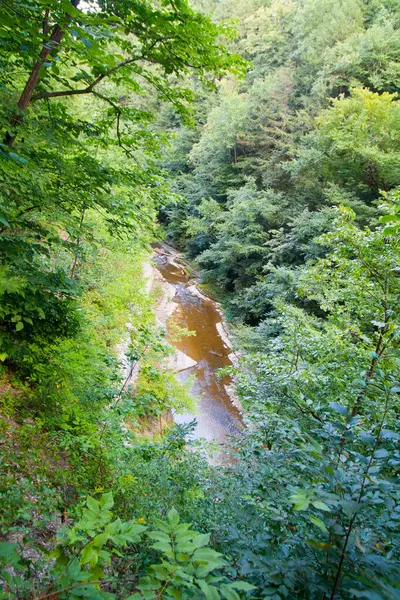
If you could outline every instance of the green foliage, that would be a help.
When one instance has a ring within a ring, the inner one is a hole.
[[[398,182],[398,157],[400,146],[399,122],[400,104],[393,95],[387,93],[375,94],[367,90],[353,90],[350,98],[341,98],[334,101],[332,109],[323,112],[319,118],[319,132],[323,154],[328,156],[327,160],[322,159],[323,168],[327,168],[329,179],[352,185],[355,190],[358,183],[366,185],[371,188],[388,190]]]
[[[253,563],[260,565],[254,571],[254,582],[262,588],[265,595],[278,598],[357,597],[395,598],[399,584],[398,567],[400,558],[397,533],[399,490],[395,475],[399,466],[398,395],[400,374],[398,357],[399,341],[398,295],[400,291],[397,271],[400,249],[398,236],[387,231],[384,224],[374,230],[357,228],[353,211],[343,208],[335,222],[333,231],[320,239],[330,252],[304,271],[297,286],[297,293],[317,302],[326,315],[325,319],[318,319],[280,299],[275,299],[280,334],[266,342],[264,348],[247,352],[236,376],[243,400],[249,410],[250,431],[243,440],[236,456],[240,461],[236,472],[247,492],[236,502],[254,512],[254,530],[248,534],[251,540],[259,532],[258,541],[245,551],[241,567],[248,577]]]
[[[383,208],[386,208],[389,214],[386,214],[380,218],[380,222],[389,224],[384,229],[386,234],[390,235],[394,235],[398,234],[400,217],[399,213],[400,197],[400,192],[399,188],[396,188],[388,194],[384,193],[383,195],[386,201]]]
[[[153,541],[152,548],[159,550],[163,553],[162,563],[158,565],[151,565],[148,570],[150,575],[141,578],[138,585],[139,592],[129,597],[133,600],[143,598],[150,599],[163,597],[168,598],[199,598],[236,600],[240,597],[236,590],[248,591],[254,589],[251,585],[243,581],[230,582],[225,576],[214,572],[223,567],[225,563],[221,554],[207,547],[209,542],[210,534],[201,534],[190,529],[190,525],[181,523],[177,511],[173,509],[168,512],[168,522],[156,521],[157,530],[148,532],[147,536]]]
[[[168,521],[155,521],[156,530],[148,531],[147,527],[133,520],[127,521],[116,520],[111,510],[114,505],[113,494],[109,492],[102,495],[99,501],[89,496],[78,520],[74,526],[64,531],[59,542],[52,551],[45,553],[52,560],[48,567],[49,585],[41,592],[35,588],[36,598],[47,598],[47,593],[62,598],[114,598],[149,599],[162,598],[203,598],[235,600],[241,598],[236,590],[249,591],[254,587],[243,581],[231,581],[220,571],[225,564],[223,556],[208,547],[209,534],[201,534],[190,529],[190,524],[181,523],[177,511],[172,508],[168,514]],[[4,586],[1,598],[19,597],[22,590],[29,595],[29,563],[18,553],[17,544],[1,543],[0,548],[0,560],[6,568],[3,577]],[[133,562],[137,560],[144,532],[151,541],[151,549],[161,552],[161,562],[147,566],[148,575],[139,575],[137,567],[134,576],[129,570]]]
[[[174,374],[161,369],[158,365],[151,362],[146,362],[141,369],[137,384],[133,401],[133,414],[138,417],[149,415],[157,416],[169,411],[173,410],[179,413],[186,412],[193,412],[196,406],[195,401],[189,393],[192,381],[188,381],[185,387],[178,383]]]
[[[81,3],[77,0],[60,2],[35,1],[7,3],[0,6],[0,102],[2,107],[0,125],[0,357],[4,386],[1,413],[11,420],[15,445],[0,481],[4,502],[5,531],[21,526],[20,515],[35,502],[50,519],[74,504],[78,497],[119,478],[118,465],[133,437],[122,422],[134,402],[122,382],[116,345],[123,339],[130,369],[144,354],[164,354],[162,338],[155,330],[152,304],[141,280],[149,244],[154,239],[156,208],[162,200],[173,197],[156,163],[167,136],[151,127],[162,101],[170,101],[176,114],[188,122],[194,94],[184,79],[191,74],[209,89],[215,76],[243,72],[246,63],[221,43],[233,33],[229,25],[217,25],[185,3],[119,2]],[[161,401],[169,406],[182,404],[184,395],[176,383],[156,374]],[[38,439],[38,452],[28,461],[26,436]],[[40,493],[40,480],[44,489],[54,490],[54,502],[45,502]],[[9,475],[15,461],[16,475]]]
[[[3,415],[0,419],[0,442],[1,446],[0,463],[1,468],[0,487],[0,505],[1,535],[5,536],[18,530],[19,534],[27,535],[35,530],[40,536],[52,520],[55,511],[61,511],[66,501],[68,475],[63,467],[62,457],[58,453],[59,449],[48,433],[44,433],[40,423],[29,420],[22,426]],[[14,411],[16,411],[16,391],[10,388],[8,395],[3,387],[4,403],[1,408],[2,416],[5,411],[4,406],[11,406],[10,400],[14,395]],[[26,401],[25,397],[20,393],[19,403]],[[50,454],[50,459],[44,460]],[[34,438],[35,444],[31,444]]]
[[[399,378],[399,110],[398,91],[399,9],[397,0],[301,0],[201,1],[197,13],[184,1],[163,3],[101,0],[97,3],[30,1],[1,3],[0,60],[1,143],[0,148],[0,319],[1,405],[0,434],[1,598],[199,598],[237,600],[244,597],[310,600],[393,600],[399,593]],[[187,438],[194,424],[162,428],[162,420],[170,410],[194,410],[187,392],[161,365],[168,353],[165,334],[154,325],[152,301],[143,286],[143,265],[154,237],[157,211],[171,238],[196,259],[207,282],[219,290],[230,315],[237,323],[238,362],[231,371],[246,412],[246,429],[235,438],[224,465],[210,465]],[[120,380],[121,354],[125,354],[128,372],[141,363],[134,383]],[[224,19],[237,20],[237,35]],[[157,418],[161,421],[160,435],[153,435]],[[213,11],[218,25],[205,15]],[[151,436],[142,435],[148,423]]]
[[[396,59],[400,42],[397,3],[387,2],[304,0],[244,3],[225,0],[214,9],[220,19],[227,14],[238,18],[238,35],[233,46],[253,61],[243,83],[227,78],[220,83],[217,96],[206,97],[196,104],[197,135],[190,135],[171,118],[160,123],[163,131],[169,126],[176,135],[172,156],[179,156],[178,162],[165,158],[162,162],[169,171],[175,191],[188,198],[186,203],[166,204],[161,213],[169,234],[192,258],[197,258],[205,278],[223,294],[229,313],[234,319],[254,324],[274,314],[270,299],[280,287],[274,269],[292,272],[327,251],[313,240],[330,229],[333,218],[332,205],[347,204],[355,211],[360,223],[366,224],[380,215],[376,206],[381,190],[389,191],[398,184],[398,101],[396,97],[398,74]],[[245,218],[256,220],[249,228]],[[254,211],[255,197],[261,206]]]
[[[2,104],[0,166],[1,334],[1,354],[8,354],[13,362],[14,346],[36,337],[39,330],[46,343],[73,335],[79,327],[76,299],[84,290],[79,279],[81,265],[92,245],[99,241],[94,214],[100,213],[112,236],[135,235],[138,244],[148,242],[153,228],[155,205],[170,194],[154,164],[166,136],[149,129],[156,112],[158,99],[170,101],[182,118],[188,118],[193,92],[179,80],[194,70],[199,81],[207,85],[213,76],[243,71],[245,62],[217,41],[220,35],[231,36],[229,27],[216,25],[207,17],[193,11],[186,3],[165,3],[159,7],[148,2],[102,3],[98,10],[91,7],[81,9],[78,0],[55,5],[50,2],[29,2],[18,8],[7,4],[1,7],[1,50],[2,58],[0,100]]]

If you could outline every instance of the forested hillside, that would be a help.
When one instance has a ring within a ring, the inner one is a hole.
[[[396,96],[399,86],[399,7],[397,2],[325,2],[321,1],[223,2],[207,5],[219,19],[228,17],[236,20],[239,34],[231,46],[252,64],[244,80],[228,77],[219,82],[217,93],[206,95],[196,105],[196,130],[179,127],[171,119],[170,129],[176,133],[173,151],[164,163],[173,177],[174,188],[189,201],[166,206],[164,215],[170,236],[198,261],[207,280],[224,292],[232,317],[254,325],[263,320],[273,311],[272,300],[278,293],[289,293],[305,261],[322,256],[326,250],[314,239],[330,230],[337,205],[341,204],[355,211],[359,225],[370,224],[377,216],[380,193],[390,191],[399,183],[400,109]]]
[[[399,395],[400,391],[400,4],[398,0],[196,0],[189,4],[184,0],[1,0],[0,15],[0,598],[179,599],[393,600],[400,597]],[[183,254],[191,272],[198,270],[206,291],[221,302],[231,330],[236,360],[219,375],[230,375],[244,411],[244,428],[225,444],[223,460],[211,460],[203,446],[191,441],[192,424],[173,424],[172,414],[194,412],[190,380],[182,386],[166,363],[175,339],[192,334],[184,328],[166,331],[155,318],[161,292],[147,280],[154,243],[164,239]]]

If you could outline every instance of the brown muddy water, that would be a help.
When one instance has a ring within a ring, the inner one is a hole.
[[[193,366],[180,370],[177,376],[182,381],[194,375],[194,384],[191,392],[198,398],[198,414],[174,415],[176,423],[187,423],[196,418],[197,425],[192,435],[193,439],[202,439],[223,443],[228,435],[233,435],[241,429],[242,422],[239,410],[233,405],[225,386],[231,383],[230,378],[226,377],[222,379],[215,374],[218,369],[232,364],[229,355],[231,351],[218,332],[217,324],[222,322],[221,315],[214,301],[202,295],[190,279],[179,260],[179,254],[164,245],[156,249],[156,255],[153,260],[159,273],[170,286],[172,301],[175,305],[172,314],[169,318],[182,327],[195,332],[195,336],[185,337],[181,341],[174,343],[175,347],[197,363]]]

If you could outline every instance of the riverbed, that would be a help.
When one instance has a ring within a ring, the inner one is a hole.
[[[194,280],[189,276],[177,252],[163,244],[156,249],[153,261],[161,277],[161,285],[164,285],[164,301],[158,311],[158,320],[169,326],[172,320],[178,325],[194,332],[194,336],[186,336],[180,341],[172,342],[177,350],[175,369],[179,380],[184,381],[193,375],[194,383],[192,391],[198,402],[198,410],[196,414],[173,415],[176,423],[187,423],[196,418],[197,424],[192,435],[193,440],[204,438],[209,441],[225,442],[228,435],[238,433],[242,426],[241,414],[229,392],[229,387],[232,383],[229,377],[220,377],[217,373],[218,369],[232,365],[230,357],[231,349],[224,334],[221,312],[216,303],[201,293]]]

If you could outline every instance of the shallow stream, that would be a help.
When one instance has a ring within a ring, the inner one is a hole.
[[[235,407],[226,388],[231,382],[228,377],[223,378],[217,377],[216,370],[233,364],[229,357],[231,350],[221,335],[222,317],[216,303],[202,294],[187,274],[185,269],[179,259],[179,254],[163,244],[156,251],[154,262],[162,278],[161,283],[167,282],[172,305],[169,318],[167,314],[165,319],[167,326],[170,319],[182,327],[195,332],[195,336],[185,337],[173,345],[191,360],[186,362],[192,365],[185,368],[185,356],[178,369],[178,378],[183,381],[193,374],[195,381],[192,391],[198,398],[198,414],[175,415],[175,421],[179,423],[187,423],[197,418],[197,425],[192,436],[195,439],[205,438],[209,441],[215,440],[220,443],[224,442],[228,434],[234,434],[241,429],[241,418],[239,410]]]

